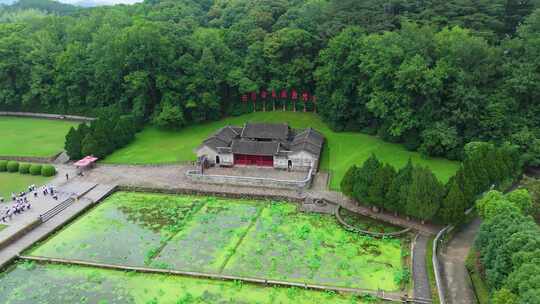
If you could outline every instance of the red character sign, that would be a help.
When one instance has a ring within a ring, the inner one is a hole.
[[[309,94],[307,92],[303,92],[302,95],[302,99],[305,103],[306,102],[309,100]]]
[[[291,94],[291,98],[294,100],[296,100],[298,97],[297,91],[294,89],[293,89]]]

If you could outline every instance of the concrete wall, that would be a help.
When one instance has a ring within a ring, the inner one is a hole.
[[[234,165],[234,157],[232,153],[221,153],[223,154],[219,154],[220,158],[220,165],[225,166],[230,166]]]
[[[304,151],[299,151],[301,152],[291,153],[288,158],[292,161],[292,170],[306,171],[310,169],[313,163],[313,167],[317,168],[316,162],[317,160],[313,155]]]
[[[274,168],[283,169],[288,169],[288,158],[286,157],[274,156],[273,161],[274,159]]]
[[[309,171],[304,180],[282,180],[267,178],[237,176],[215,175],[202,174],[197,170],[187,171],[186,175],[191,181],[213,184],[224,184],[242,186],[248,186],[269,188],[290,189],[306,189],[311,186],[312,176],[312,170]]]
[[[0,111],[0,116],[6,116],[23,117],[40,118],[44,119],[65,120],[85,122],[89,122],[95,120],[95,118],[85,117],[83,116],[69,115],[47,114],[41,113],[19,112]]]
[[[206,155],[208,160],[210,164],[215,164],[215,163],[217,152],[207,146],[203,146],[196,150],[196,154],[198,158],[199,157],[205,155]]]

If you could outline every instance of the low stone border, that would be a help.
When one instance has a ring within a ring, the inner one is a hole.
[[[32,261],[59,264],[74,265],[124,271],[132,271],[144,273],[162,274],[182,276],[216,280],[236,281],[240,281],[248,283],[267,286],[292,287],[308,289],[320,291],[325,291],[344,292],[363,295],[368,294],[387,301],[396,301],[403,302],[404,300],[399,294],[390,292],[376,291],[354,288],[338,287],[314,284],[291,282],[287,281],[228,275],[188,271],[173,270],[165,269],[130,266],[103,263],[91,262],[73,259],[50,258],[37,256],[24,256],[20,255],[18,258]]]
[[[155,167],[160,168],[158,167],[179,166],[196,165],[196,161],[176,161],[178,162],[174,162],[152,163],[128,163],[130,164],[115,163],[99,162],[95,165],[98,167],[123,167],[127,166],[138,167]]]
[[[239,199],[268,200],[283,201],[287,201],[293,203],[302,203],[304,199],[302,198],[296,198],[289,196],[282,195],[260,194],[236,193],[223,192],[215,191],[207,191],[203,189],[199,189],[177,188],[173,189],[159,188],[150,188],[144,187],[134,186],[118,185],[115,191],[136,192],[152,193],[171,194],[198,195],[201,196],[212,196],[228,198]]]
[[[50,114],[42,113],[20,112],[4,111],[0,111],[0,116],[24,117],[36,118],[56,120],[63,120],[83,122],[90,122],[96,119],[94,118],[74,115],[68,115]]]
[[[347,230],[367,235],[378,238],[389,237],[396,237],[409,232],[413,228],[409,227],[404,229],[396,232],[383,233],[373,232],[368,231],[360,229],[349,224],[344,221],[340,214],[340,211],[342,207],[338,205],[337,209],[336,210],[335,215],[339,223]]]
[[[38,163],[45,163],[49,164],[54,162],[63,152],[59,152],[52,156],[48,157],[33,157],[13,156],[1,156],[0,154],[0,160],[15,161],[21,162]]]

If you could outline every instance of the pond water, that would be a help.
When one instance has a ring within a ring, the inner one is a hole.
[[[133,266],[140,266],[281,280],[332,286],[391,291],[400,290],[400,282],[396,280],[403,270],[400,239],[375,239],[346,231],[337,222],[333,216],[298,213],[294,204],[283,202],[270,202],[195,196],[181,196],[141,193],[118,192],[98,206],[29,252],[29,255]]]
[[[264,303],[296,303],[301,304],[314,303],[332,303],[341,304],[364,303],[362,299],[353,296],[319,292],[293,288],[265,287],[237,282],[208,280],[176,276],[115,271],[84,267],[55,265],[43,265],[25,262],[11,267],[0,276],[0,304],[61,304],[65,303],[112,304],[178,304],[201,303],[241,304]]]

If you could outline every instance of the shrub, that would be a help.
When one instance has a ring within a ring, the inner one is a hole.
[[[7,161],[3,160],[0,160],[0,172],[4,172],[7,171]]]
[[[38,164],[33,164],[30,166],[29,173],[32,175],[41,175],[42,165]]]
[[[24,163],[19,165],[19,173],[24,174],[29,174],[30,164],[26,163]]]
[[[7,164],[7,171],[10,172],[18,172],[19,167],[19,163],[15,161],[9,161]]]
[[[56,174],[56,170],[54,166],[50,165],[44,165],[41,170],[41,175],[47,177],[54,176]]]

